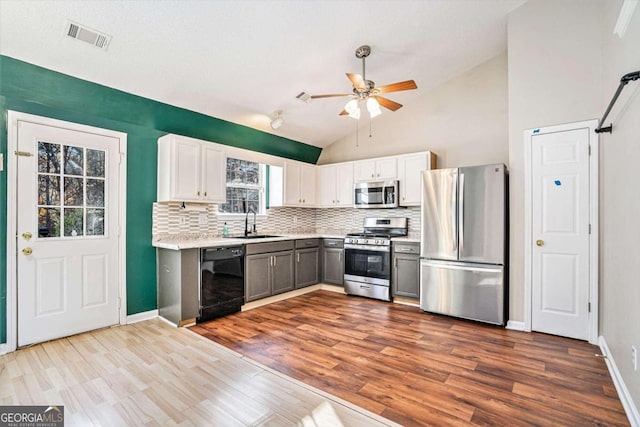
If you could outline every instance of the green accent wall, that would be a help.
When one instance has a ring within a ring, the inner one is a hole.
[[[138,96],[56,72],[5,56],[0,55],[0,150],[5,156],[5,171],[0,172],[0,343],[6,342],[7,192],[7,110],[13,110],[127,133],[127,188],[126,243],[127,313],[132,314],[157,309],[155,248],[151,247],[152,215],[152,203],[156,201],[157,139],[165,134],[172,133],[315,164],[321,153],[320,148]]]

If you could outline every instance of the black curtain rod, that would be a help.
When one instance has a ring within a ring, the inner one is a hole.
[[[637,71],[626,74],[621,78],[620,83],[602,118],[599,123],[598,127],[594,132],[599,133],[605,132],[612,133],[612,124],[606,127],[602,127],[605,121],[613,106],[617,100],[622,90],[630,81],[634,81],[640,79],[640,71]]]

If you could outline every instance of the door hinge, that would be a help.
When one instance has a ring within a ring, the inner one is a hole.
[[[589,234],[591,234],[591,228],[592,230],[591,224],[589,224],[588,229]]]
[[[588,148],[588,155],[591,156],[591,145],[589,145]]]
[[[118,301],[118,310],[122,309],[121,308],[121,299],[119,296]]]
[[[588,306],[588,311],[590,314],[591,310],[591,304],[589,301]]]
[[[28,152],[22,151],[16,151],[14,152],[16,156],[20,156],[31,157],[33,156],[33,154]]]

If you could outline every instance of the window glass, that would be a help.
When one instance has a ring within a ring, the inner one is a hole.
[[[62,237],[73,238],[88,236],[101,236],[105,234],[104,225],[106,212],[105,203],[106,182],[105,178],[106,160],[106,151],[39,141],[38,146],[38,204],[36,208],[38,216],[38,238]]]
[[[227,158],[227,162],[226,203],[217,205],[219,213],[242,214],[246,213],[243,202],[246,202],[246,209],[254,212],[258,214],[264,213],[263,187],[264,183],[264,174],[265,166],[255,162],[248,161],[232,158]]]

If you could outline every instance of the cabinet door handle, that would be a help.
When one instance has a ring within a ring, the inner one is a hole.
[[[297,253],[297,263],[300,263],[300,253]]]
[[[398,259],[396,256],[394,259],[394,267],[396,267],[397,269],[398,263]]]
[[[205,190],[204,194],[205,198],[207,196],[207,192]]]
[[[277,262],[276,256],[273,256],[273,264],[274,268],[276,266],[276,262]]]
[[[342,261],[341,257],[342,253],[341,250],[339,253],[338,251],[339,257],[339,261]]]
[[[375,176],[375,174],[372,174],[371,177],[374,178]]]
[[[197,196],[200,196],[200,191],[197,191]]]

